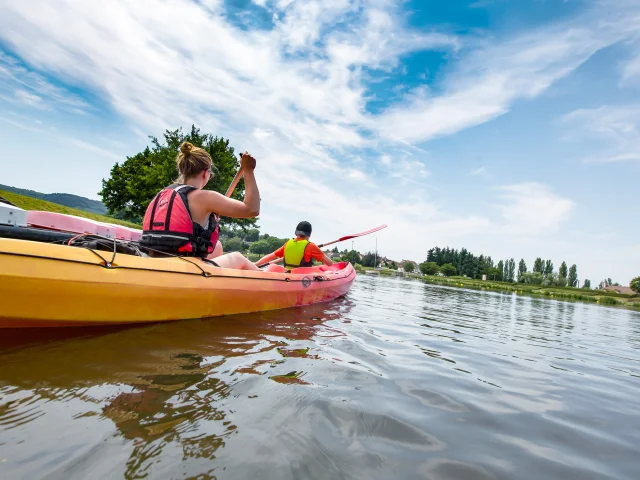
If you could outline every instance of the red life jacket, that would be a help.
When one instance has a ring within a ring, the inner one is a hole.
[[[190,211],[187,193],[197,189],[190,185],[174,184],[159,192],[151,202],[146,211],[143,223],[143,233],[139,245],[155,250],[185,256],[205,257],[213,252],[219,236],[219,228],[216,214],[210,214],[206,229],[193,221]]]

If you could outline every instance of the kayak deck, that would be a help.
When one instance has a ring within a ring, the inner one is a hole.
[[[347,293],[356,275],[350,263],[341,263],[333,266],[296,269],[289,273],[243,271],[219,268],[194,258],[151,258],[119,254],[74,247],[0,238],[0,298],[6,299],[0,309],[0,328],[8,328],[118,324],[153,322],[212,317],[300,306],[332,300]]]

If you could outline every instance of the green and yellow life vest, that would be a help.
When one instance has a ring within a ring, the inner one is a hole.
[[[304,254],[307,246],[310,242],[307,240],[302,240],[290,239],[285,246],[284,251],[284,266],[289,269],[293,268],[313,266],[313,259],[307,262],[304,261]]]

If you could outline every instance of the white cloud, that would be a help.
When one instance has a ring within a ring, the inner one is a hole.
[[[77,96],[53,84],[40,75],[30,71],[15,59],[0,52],[0,97],[10,103],[20,103],[43,109],[49,109],[53,107],[66,109],[83,111],[90,108],[86,102]]]
[[[13,93],[15,97],[18,101],[31,106],[39,107],[43,106],[43,99],[39,96],[28,92],[23,90],[17,90]]]
[[[622,78],[623,82],[626,82],[640,78],[640,53],[630,59],[624,66],[622,70]]]
[[[575,206],[573,201],[552,192],[547,186],[532,182],[498,187],[496,189],[504,203],[498,207],[502,219],[501,232],[512,235],[531,236],[553,233],[568,220],[571,213]]]
[[[581,142],[597,142],[598,148],[593,149],[597,152],[583,159],[588,162],[607,162],[640,161],[640,104],[628,104],[624,105],[608,105],[592,109],[580,109],[563,116],[562,123],[570,128],[574,139]]]
[[[274,133],[273,131],[269,129],[264,129],[259,127],[255,127],[253,131],[253,136],[257,138],[258,139],[265,139],[272,136]]]
[[[487,173],[487,170],[485,166],[482,166],[478,168],[471,171],[470,174],[474,176],[483,175]]]
[[[464,58],[457,70],[446,79],[443,95],[435,96],[428,91],[419,91],[401,103],[391,107],[377,119],[377,128],[382,136],[393,141],[424,142],[436,137],[455,133],[465,128],[484,123],[508,112],[512,103],[520,99],[531,99],[543,93],[555,82],[569,74],[600,50],[635,35],[640,21],[640,10],[632,5],[630,11],[623,8],[612,14],[601,10],[591,11],[579,19],[524,34],[507,42],[486,45]]]
[[[387,167],[391,165],[392,163],[391,157],[389,155],[385,154],[384,154],[380,156],[380,160],[379,161],[382,165]]]

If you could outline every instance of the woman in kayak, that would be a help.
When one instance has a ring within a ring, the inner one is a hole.
[[[286,242],[284,245],[274,252],[265,256],[258,261],[256,265],[263,265],[277,258],[284,258],[284,267],[288,269],[313,266],[313,259],[317,260],[328,266],[333,265],[332,260],[315,244],[309,241],[312,231],[312,227],[310,223],[306,221],[302,221],[297,226],[295,232],[296,237]]]
[[[211,155],[206,151],[185,141],[181,146],[177,161],[179,176],[177,182],[158,193],[148,206],[143,223],[143,233],[140,244],[150,249],[182,256],[193,256],[203,258],[215,258],[215,262],[219,267],[249,270],[257,270],[256,266],[238,252],[222,255],[222,246],[218,240],[219,233],[218,216],[224,216],[234,218],[252,218],[259,215],[260,207],[260,197],[254,173],[256,161],[251,155],[245,152],[241,157],[241,168],[244,172],[245,188],[244,201],[233,200],[215,191],[202,190],[213,176]]]

